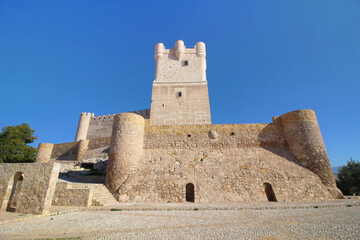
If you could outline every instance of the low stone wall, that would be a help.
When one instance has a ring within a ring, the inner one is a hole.
[[[93,194],[92,189],[77,189],[67,188],[69,187],[68,183],[62,182],[58,182],[56,185],[56,190],[53,198],[52,205],[57,206],[72,206],[87,207],[91,205],[92,198]]]
[[[71,160],[75,161],[77,156],[78,148],[77,142],[68,142],[70,143],[54,144],[51,156],[51,159],[62,160]]]
[[[51,204],[54,194],[57,179],[59,173],[60,165],[56,163],[8,163],[6,164],[0,164],[0,206],[1,211],[13,211],[21,213],[34,214],[48,214],[50,211]]]

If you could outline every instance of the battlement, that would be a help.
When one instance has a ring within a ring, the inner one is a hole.
[[[81,117],[94,117],[94,113],[92,113],[82,112],[81,115]]]
[[[204,57],[206,56],[206,52],[205,43],[201,42],[197,42],[194,48],[186,48],[183,41],[182,40],[178,40],[175,44],[175,45],[173,49],[166,49],[163,43],[160,43],[156,44],[155,48],[155,52],[154,54],[155,60],[164,56],[164,54],[175,54],[177,58],[177,60],[182,60],[183,54],[192,54],[197,53],[195,54],[199,57]]]

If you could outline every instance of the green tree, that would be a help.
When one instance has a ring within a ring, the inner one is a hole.
[[[352,195],[354,194],[359,195],[360,193],[360,162],[356,161],[351,158],[350,157],[350,161],[348,161],[346,166],[341,167],[338,174],[337,187],[342,191],[344,195]]]
[[[37,136],[33,136],[34,130],[32,130],[28,124],[20,124],[22,125],[4,127],[0,135],[0,163],[10,163],[27,162],[31,162],[35,160],[37,149],[33,147],[25,144],[33,143],[37,138]]]

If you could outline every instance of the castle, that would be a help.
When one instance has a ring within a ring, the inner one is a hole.
[[[14,206],[18,212],[47,213],[52,205],[88,206],[96,202],[96,190],[64,181],[59,181],[59,174],[65,166],[72,166],[79,163],[88,164],[87,160],[94,159],[107,160],[106,175],[100,184],[105,183],[107,189],[118,202],[144,202],[159,203],[173,202],[228,203],[278,201],[320,201],[344,197],[337,188],[314,110],[299,110],[287,113],[272,119],[272,123],[260,124],[211,124],[211,119],[206,72],[206,52],[204,43],[199,42],[192,48],[186,48],[183,41],[178,40],[173,49],[166,49],[162,43],[155,45],[155,77],[152,90],[151,109],[101,116],[97,116],[93,113],[81,113],[74,142],[58,144],[40,143],[35,163],[25,164],[0,164],[0,202],[1,210]]]

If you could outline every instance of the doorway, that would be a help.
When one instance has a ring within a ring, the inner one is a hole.
[[[194,202],[195,198],[194,189],[194,185],[192,183],[188,183],[186,186],[186,201],[189,202]]]
[[[264,187],[265,191],[268,201],[273,202],[277,202],[277,200],[274,192],[272,187],[270,183],[264,183]]]

